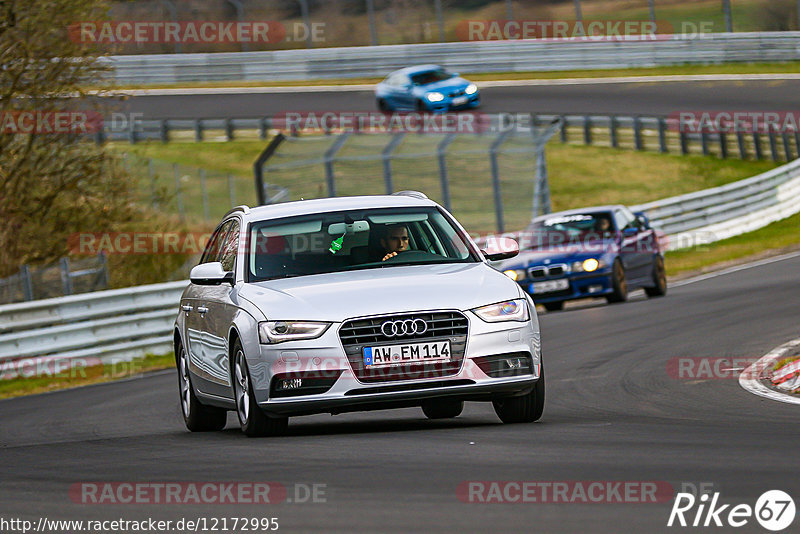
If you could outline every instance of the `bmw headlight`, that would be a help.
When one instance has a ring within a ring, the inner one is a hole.
[[[466,87],[465,92],[466,94],[471,95],[477,92],[478,90],[477,86],[473,83],[471,83]]]
[[[518,299],[493,304],[477,308],[472,310],[478,317],[487,322],[491,322],[518,321],[523,322],[529,320],[528,307],[525,299]]]
[[[606,266],[604,261],[593,258],[589,258],[582,261],[577,261],[573,263],[571,267],[573,272],[593,272],[597,270]]]
[[[438,92],[431,92],[426,95],[426,98],[431,102],[439,102],[443,100],[444,100],[444,96],[442,93]]]
[[[524,270],[516,269],[517,270],[511,269],[503,271],[506,276],[515,281],[521,280],[525,278],[526,274]]]
[[[330,323],[324,322],[296,321],[271,321],[259,323],[259,334],[260,342],[264,344],[271,344],[296,340],[313,339],[319,337],[330,327]]]

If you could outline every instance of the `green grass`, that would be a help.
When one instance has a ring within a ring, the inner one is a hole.
[[[800,213],[793,216],[771,224],[761,229],[704,246],[699,250],[690,249],[668,252],[666,256],[666,263],[669,275],[673,275],[685,272],[692,272],[708,270],[713,266],[733,262],[769,252],[786,251],[800,248]]]
[[[63,371],[54,376],[19,377],[0,381],[0,399],[28,395],[61,389],[111,381],[140,375],[145,372],[175,367],[175,358],[173,353],[161,356],[150,355],[127,362],[123,362],[113,365],[100,365],[81,367]]]

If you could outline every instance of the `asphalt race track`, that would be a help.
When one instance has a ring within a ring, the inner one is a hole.
[[[226,431],[209,434],[188,434],[180,419],[175,371],[125,381],[0,402],[0,500],[4,517],[67,519],[128,519],[238,516],[279,518],[281,532],[429,532],[619,532],[698,531],[692,528],[665,528],[672,501],[650,504],[480,504],[460,502],[455,490],[463,481],[665,481],[678,491],[682,483],[711,483],[725,503],[754,505],[758,495],[773,488],[800,495],[796,453],[799,439],[797,406],[768,400],[745,392],[735,379],[697,380],[675,379],[666,372],[668,360],[680,357],[758,357],[798,335],[800,291],[800,256],[673,288],[665,299],[646,300],[641,295],[622,305],[599,305],[541,315],[548,393],[544,418],[537,424],[502,426],[489,404],[468,404],[463,416],[444,422],[426,420],[419,409],[292,419],[287,437],[250,440],[241,434],[232,414]],[[67,493],[73,483],[90,481],[168,482],[235,481],[279,482],[292,489],[295,484],[325,484],[325,502],[264,505],[89,505],[73,503]],[[754,519],[736,532],[762,531]]]
[[[532,86],[491,87],[481,90],[483,105],[479,110],[486,113],[510,112],[668,115],[673,112],[686,111],[726,110],[730,111],[757,110],[778,111],[795,110],[800,89],[800,80],[675,82]],[[373,92],[369,91],[321,91],[317,92],[300,92],[225,94],[204,95],[136,96],[125,101],[120,109],[125,112],[142,113],[141,119],[248,118],[271,115],[289,111],[376,111]]]

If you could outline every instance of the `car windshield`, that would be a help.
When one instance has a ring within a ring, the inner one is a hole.
[[[550,247],[562,245],[579,244],[613,237],[615,232],[612,218],[610,213],[596,213],[557,215],[535,221],[529,226],[522,238],[521,248],[535,248]]]
[[[452,78],[454,75],[444,69],[439,69],[419,73],[411,75],[411,80],[414,85],[422,86]]]
[[[466,236],[435,208],[390,208],[332,212],[250,223],[247,252],[248,279],[252,282],[280,278],[363,269],[383,268],[401,265],[471,262],[481,261],[471,252]]]

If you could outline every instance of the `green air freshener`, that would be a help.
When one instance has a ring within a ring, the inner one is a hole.
[[[334,255],[337,251],[341,250],[343,242],[344,237],[344,233],[343,235],[336,239],[332,242],[330,247],[329,250]]]

